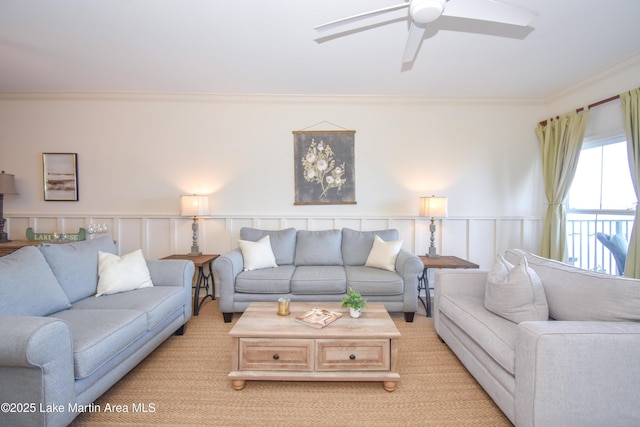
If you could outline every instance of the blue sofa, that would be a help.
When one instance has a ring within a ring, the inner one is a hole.
[[[292,301],[341,301],[350,286],[361,293],[368,301],[383,303],[389,312],[404,312],[405,320],[411,322],[418,307],[417,289],[419,276],[423,270],[423,264],[419,257],[401,248],[390,270],[367,266],[376,235],[384,242],[398,242],[398,231],[394,229],[371,231],[358,231],[346,228],[329,230],[311,231],[292,228],[281,230],[266,230],[244,227],[240,231],[240,241],[256,242],[268,236],[275,260],[270,267],[247,270],[241,247],[236,248],[217,258],[213,264],[215,278],[220,285],[220,309],[226,322],[231,322],[234,312],[243,312],[253,301],[276,301],[281,297],[288,297]]]
[[[115,254],[115,246],[109,237],[64,244],[44,244],[37,247],[29,246],[0,258],[0,324],[4,335],[0,343],[0,401],[4,405],[0,415],[0,426],[65,426],[134,367],[173,333],[182,334],[191,314],[191,290],[194,265],[191,261],[169,260],[147,260],[146,263],[153,286],[96,297],[99,252]]]

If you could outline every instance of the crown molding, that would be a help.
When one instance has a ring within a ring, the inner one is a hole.
[[[275,94],[227,94],[205,93],[167,93],[125,92],[111,91],[107,92],[93,91],[17,91],[15,92],[0,92],[0,101],[99,101],[152,102],[168,102],[256,104],[324,104],[411,105],[544,105],[545,101],[544,97],[522,97],[518,98],[498,97],[417,97],[395,96],[357,95],[319,95]]]

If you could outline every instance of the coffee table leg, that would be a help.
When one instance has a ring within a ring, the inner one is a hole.
[[[236,390],[241,390],[244,388],[245,384],[245,380],[233,380],[232,383],[232,387]]]
[[[386,391],[391,392],[395,391],[397,387],[397,382],[393,381],[384,381],[383,383],[383,387]]]

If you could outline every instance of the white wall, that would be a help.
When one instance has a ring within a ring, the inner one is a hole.
[[[201,223],[201,248],[209,252],[221,252],[233,246],[240,226],[246,225],[276,228],[287,226],[316,229],[349,226],[360,230],[391,226],[399,228],[407,249],[424,254],[428,238],[426,220],[417,217],[419,196],[435,194],[449,197],[449,219],[440,222],[437,242],[440,252],[464,257],[488,267],[496,252],[516,245],[537,251],[544,205],[538,144],[534,131],[537,121],[579,106],[572,101],[596,102],[600,93],[623,85],[628,90],[636,85],[619,82],[622,74],[630,83],[640,74],[639,60],[630,64],[631,71],[618,67],[610,78],[605,73],[590,85],[585,83],[566,96],[573,105],[565,108],[564,99],[539,100],[463,99],[220,95],[84,94],[0,94],[0,169],[15,174],[19,195],[5,197],[5,214],[11,239],[20,239],[29,225],[38,232],[57,231],[73,232],[92,222],[107,222],[122,252],[142,246],[149,258],[189,251],[190,222],[178,217],[178,198],[185,193],[211,194],[213,217]],[[314,130],[336,130],[337,126],[355,130],[356,205],[294,206],[293,131],[310,127]],[[44,202],[42,191],[42,152],[78,152],[80,201],[76,202]]]
[[[540,103],[523,101],[289,97],[122,95],[25,96],[0,102],[0,126],[4,145],[2,167],[16,176],[20,194],[8,203],[7,212],[60,213],[178,214],[178,195],[191,193],[212,194],[212,208],[217,215],[352,215],[359,216],[418,215],[418,197],[433,194],[448,195],[451,216],[537,215],[540,200],[529,196],[538,189],[537,147],[532,120],[544,109]],[[324,121],[313,129],[337,129],[332,123],[355,130],[356,205],[334,206],[294,206],[293,131]],[[44,202],[42,195],[41,152],[76,152],[79,160],[80,201],[76,203]],[[528,189],[528,195],[515,190]]]

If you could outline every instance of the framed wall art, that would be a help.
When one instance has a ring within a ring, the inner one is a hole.
[[[354,153],[355,131],[349,130],[341,130],[339,131],[294,131],[294,145],[295,205],[330,204],[356,204],[355,191],[355,164]]]
[[[44,196],[44,201],[78,201],[78,185],[77,162],[77,153],[43,153],[43,162]]]

